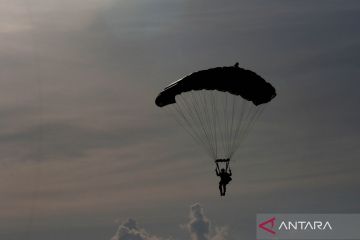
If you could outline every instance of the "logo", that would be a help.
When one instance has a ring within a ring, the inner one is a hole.
[[[333,229],[329,221],[324,222],[320,221],[287,221],[289,222],[282,221],[279,227],[279,230],[283,229],[288,231],[293,230],[318,230],[322,231],[327,230],[333,230]]]
[[[360,240],[360,214],[257,214],[256,234],[258,240],[265,240],[282,239],[286,240],[305,239],[331,239],[335,240],[352,239]]]
[[[268,220],[263,222],[258,225],[258,227],[269,233],[273,235],[277,234],[276,233],[273,229],[274,229],[276,219],[277,218],[273,217],[269,219]]]

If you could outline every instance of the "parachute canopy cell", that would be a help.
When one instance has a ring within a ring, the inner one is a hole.
[[[195,72],[171,84],[162,91],[157,97],[155,101],[156,105],[160,107],[166,106],[170,104],[176,103],[175,97],[180,94],[194,90],[217,90],[223,92],[227,92],[231,94],[240,96],[246,100],[250,101],[257,106],[271,101],[276,95],[275,88],[261,77],[252,71],[235,66],[229,67],[220,67],[212,68]]]

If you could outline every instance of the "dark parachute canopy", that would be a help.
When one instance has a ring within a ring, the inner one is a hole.
[[[270,102],[276,95],[275,88],[261,77],[252,71],[241,68],[237,65],[229,67],[218,67],[195,72],[167,86],[157,97],[155,102],[158,107],[162,107],[170,111],[180,125],[184,127],[187,131],[198,143],[202,145],[207,152],[214,160],[223,158],[229,160],[240,146],[242,141],[257,120],[263,109],[264,104]]]

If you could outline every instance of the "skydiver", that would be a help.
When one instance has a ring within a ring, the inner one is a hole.
[[[215,169],[216,175],[220,177],[219,187],[220,193],[221,196],[225,196],[226,189],[226,185],[233,179],[231,178],[232,174],[231,169],[229,169],[229,174],[223,167],[220,172],[218,168]]]

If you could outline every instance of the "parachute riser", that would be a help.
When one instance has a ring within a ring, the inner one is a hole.
[[[215,160],[216,167],[219,172],[220,172],[221,166],[223,164],[225,164],[225,168],[224,168],[226,172],[229,170],[230,170],[230,159],[219,159]]]

